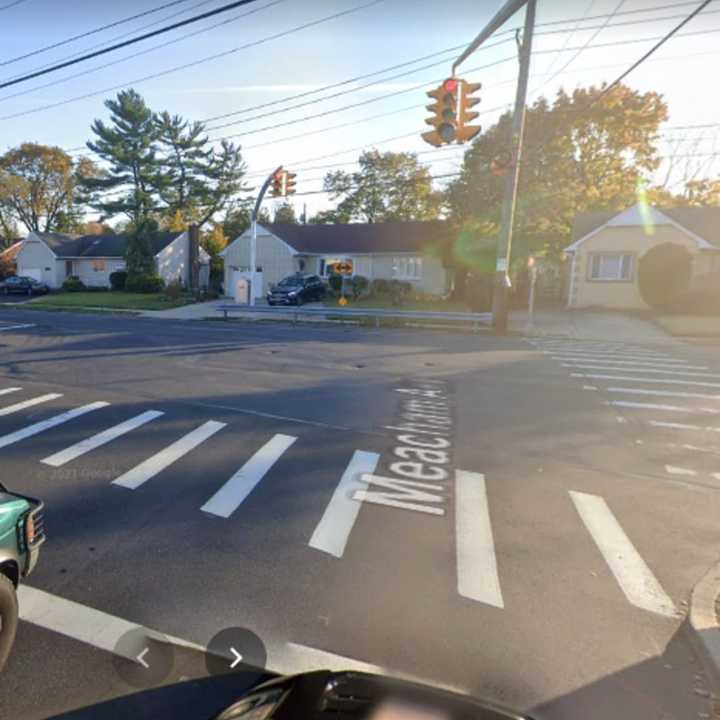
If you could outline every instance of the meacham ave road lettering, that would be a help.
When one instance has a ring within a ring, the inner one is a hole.
[[[441,516],[445,515],[446,509],[448,469],[451,459],[452,421],[446,383],[434,380],[423,380],[412,386],[394,389],[403,396],[399,423],[384,427],[395,432],[396,445],[392,451],[396,460],[389,465],[389,475],[383,475],[364,473],[360,480],[368,487],[355,490],[352,497],[356,500]]]

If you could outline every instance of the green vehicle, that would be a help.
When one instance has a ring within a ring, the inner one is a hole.
[[[18,622],[18,610],[17,587],[21,579],[27,576],[34,568],[37,562],[40,548],[45,539],[42,514],[43,503],[33,498],[10,492],[0,482],[0,671],[5,665],[14,641]]]

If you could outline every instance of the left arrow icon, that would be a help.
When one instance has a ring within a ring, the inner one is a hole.
[[[146,647],[143,651],[136,656],[136,658],[141,665],[145,668],[148,669],[149,667],[148,663],[146,663],[144,659],[145,655],[149,652],[149,648]]]

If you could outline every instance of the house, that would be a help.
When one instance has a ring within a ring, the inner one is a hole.
[[[411,282],[418,291],[441,296],[449,290],[449,273],[442,263],[441,250],[448,236],[448,224],[441,221],[421,222],[403,222],[301,225],[281,224],[257,225],[257,271],[259,275],[255,296],[262,297],[272,285],[297,272],[328,277],[336,264],[347,263],[352,268],[351,275],[362,275],[371,281],[377,279],[394,279]],[[234,295],[233,289],[241,278],[249,278],[251,232],[249,228],[221,252],[225,266],[224,287],[227,295]]]
[[[51,288],[60,288],[67,276],[77,276],[87,286],[106,287],[110,285],[109,277],[112,272],[126,268],[124,256],[128,241],[128,235],[93,235],[75,236],[52,232],[31,232],[23,242],[16,256],[17,274],[32,277],[47,284]],[[158,274],[167,283],[179,280],[184,284],[188,284],[190,268],[190,246],[188,232],[157,232],[150,241]],[[207,285],[209,266],[209,255],[200,247],[199,252],[201,285]]]
[[[666,209],[637,204],[621,212],[590,213],[576,216],[573,230],[573,242],[564,251],[569,258],[569,276],[566,283],[566,296],[568,307],[598,307],[630,309],[648,309],[641,296],[638,284],[638,262],[648,250],[660,244],[671,243],[684,246],[692,255],[691,289],[720,284],[720,207],[690,207]]]

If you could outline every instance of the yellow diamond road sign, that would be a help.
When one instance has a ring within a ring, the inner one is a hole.
[[[342,306],[343,306],[347,305],[348,301],[347,300],[343,295],[338,301],[338,304]]]

